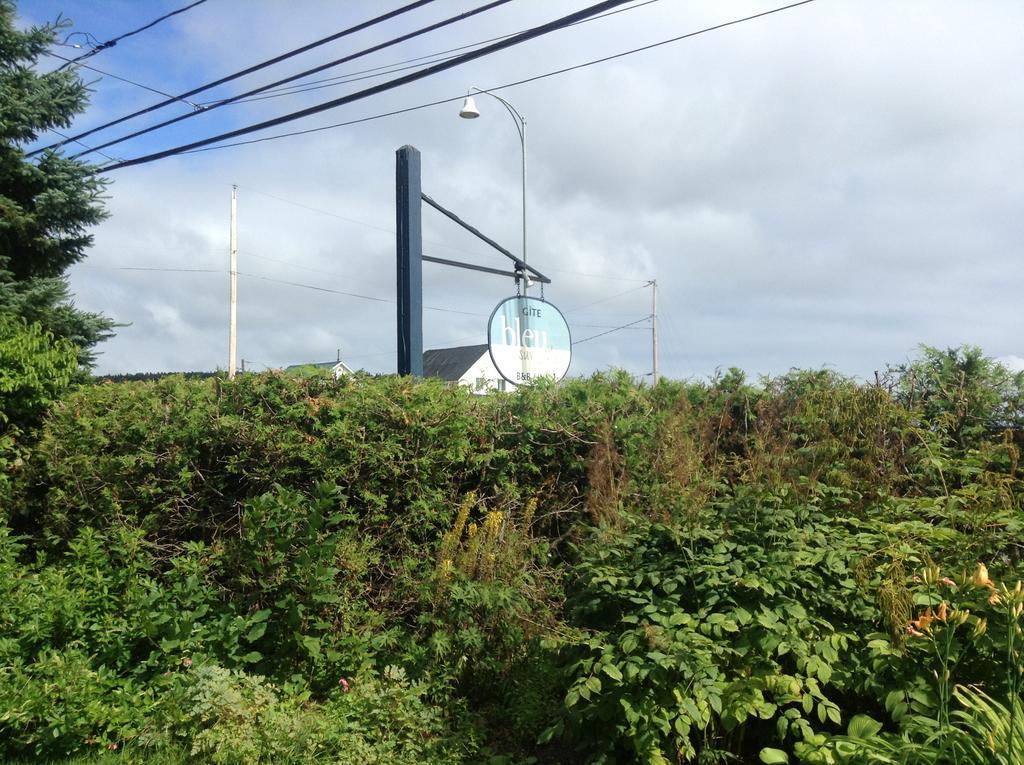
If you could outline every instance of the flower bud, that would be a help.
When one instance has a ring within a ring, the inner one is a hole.
[[[983,618],[979,618],[974,627],[973,637],[976,638],[980,637],[986,633],[987,629],[987,620]]]
[[[979,562],[975,570],[970,579],[970,582],[977,587],[986,587],[994,590],[995,585],[989,577],[988,570],[984,563]]]

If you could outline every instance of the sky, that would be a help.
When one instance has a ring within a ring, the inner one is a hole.
[[[342,358],[353,368],[395,372],[395,151],[410,144],[422,154],[423,191],[512,251],[522,250],[521,147],[514,120],[495,98],[476,96],[480,119],[459,120],[460,101],[470,87],[493,89],[527,119],[527,261],[552,279],[543,295],[566,315],[575,343],[570,376],[620,368],[643,380],[652,373],[652,279],[657,281],[658,373],[677,379],[703,378],[735,366],[754,376],[821,367],[862,379],[914,357],[921,344],[942,348],[969,344],[1024,369],[1021,299],[1024,256],[1024,4],[1010,0],[822,0],[511,88],[502,86],[777,8],[785,0],[655,0],[547,35],[365,99],[246,136],[246,140],[349,122],[449,98],[447,103],[302,135],[187,154],[109,172],[106,204],[111,216],[96,228],[88,258],[68,272],[78,307],[105,313],[124,325],[99,350],[98,373],[209,370],[228,366],[229,201],[233,184],[238,192],[238,354],[249,370]],[[93,90],[90,106],[64,134],[72,135],[164,100],[146,87],[177,95],[401,6],[394,0],[209,0],[85,60],[81,74]],[[505,5],[306,78],[352,77],[311,90],[225,106],[101,150],[115,160],[138,157],[297,111],[414,71],[438,53],[523,30],[584,8],[589,0],[513,0]],[[424,348],[486,343],[486,321],[493,307],[515,290],[512,279],[424,263]],[[53,52],[71,58],[88,49],[68,46],[111,39],[189,3],[182,0],[20,0],[21,25],[70,20]],[[481,6],[485,0],[437,1],[189,99],[199,104],[250,90]],[[424,254],[505,269],[505,258],[430,209],[424,208]],[[195,109],[179,103],[80,139],[89,147]]]

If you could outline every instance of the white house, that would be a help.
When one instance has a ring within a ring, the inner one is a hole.
[[[482,394],[492,391],[510,391],[515,389],[515,385],[501,377],[491,359],[487,344],[428,350],[423,354],[423,369],[425,377],[437,377],[450,383],[467,386],[475,393]]]
[[[322,369],[330,371],[334,378],[338,379],[346,375],[353,374],[353,370],[340,360],[334,361],[300,364],[293,365],[286,367],[285,371],[300,374]]]

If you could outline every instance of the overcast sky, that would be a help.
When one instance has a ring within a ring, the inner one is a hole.
[[[497,90],[526,117],[528,261],[553,279],[544,296],[563,310],[577,342],[570,375],[620,367],[639,377],[651,372],[651,290],[645,282],[657,279],[660,373],[677,378],[701,377],[735,365],[755,375],[826,366],[860,378],[913,356],[918,345],[978,344],[990,355],[1020,362],[1024,354],[1020,292],[1024,284],[1024,4],[1013,0],[818,0],[793,9],[531,83]],[[408,143],[422,151],[423,190],[515,252],[521,248],[520,145],[513,120],[496,100],[479,95],[480,120],[459,120],[460,101],[296,137],[180,156],[109,173],[109,219],[98,227],[89,259],[69,272],[78,305],[128,324],[100,348],[99,372],[206,370],[227,366],[229,202],[232,183],[239,186],[239,355],[254,369],[336,358],[377,373],[395,371],[395,150]],[[399,6],[394,0],[332,2],[326,0],[210,0],[88,59],[88,65],[176,95]],[[783,0],[657,0],[519,45],[400,88],[248,137],[326,126],[464,94],[469,86],[490,88],[635,48],[777,7]],[[486,342],[485,321],[494,305],[514,291],[512,280],[425,263],[425,348]],[[582,8],[588,0],[515,0],[497,9],[314,76],[316,80],[395,64],[522,30]],[[398,76],[377,71],[375,77],[218,109],[103,151],[114,158],[136,157],[305,108]],[[480,5],[484,0],[437,2],[193,98],[211,101],[305,70]],[[188,3],[184,0],[21,0],[22,23],[72,19],[70,29],[104,41]],[[94,90],[92,104],[72,128],[77,132],[162,100],[144,89],[83,69]],[[429,209],[424,210],[425,253],[504,268],[504,258]],[[90,146],[192,109],[177,105],[83,139]],[[586,339],[632,321],[633,327]]]

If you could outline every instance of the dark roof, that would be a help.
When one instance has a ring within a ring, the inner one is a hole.
[[[457,381],[484,354],[488,352],[487,344],[428,350],[423,353],[423,369],[425,377],[436,377],[448,381]]]

